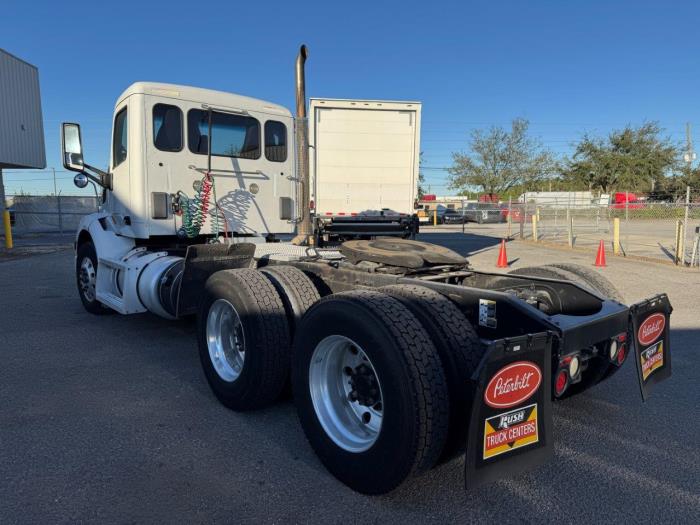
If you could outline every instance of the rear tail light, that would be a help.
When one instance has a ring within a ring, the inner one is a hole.
[[[578,357],[574,356],[569,363],[568,372],[569,370],[569,376],[573,378],[575,378],[577,375],[580,369],[580,361]]]
[[[617,363],[619,367],[620,364],[621,366],[624,361],[626,357],[626,353],[625,346],[623,345],[618,352],[617,359]]]
[[[557,374],[555,381],[555,394],[558,398],[563,394],[568,386],[569,378],[568,374],[566,370],[560,369]]]
[[[610,361],[618,366],[622,365],[626,357],[626,343],[627,335],[628,334],[624,333],[619,334],[611,340],[609,348],[609,357]]]

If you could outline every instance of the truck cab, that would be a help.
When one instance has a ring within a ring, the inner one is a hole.
[[[105,193],[104,211],[116,234],[135,239],[178,235],[183,226],[183,214],[178,212],[180,202],[197,198],[204,176],[210,172],[213,182],[210,208],[199,233],[203,235],[223,234],[225,228],[233,235],[288,233],[294,232],[297,186],[294,174],[294,150],[291,139],[293,120],[289,110],[277,104],[234,94],[186,86],[159,83],[137,82],[128,87],[118,98],[114,111],[109,173],[112,183]],[[209,132],[214,138],[209,152]]]

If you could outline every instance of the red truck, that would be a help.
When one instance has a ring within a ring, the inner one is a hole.
[[[614,209],[640,209],[645,207],[645,203],[638,198],[636,194],[628,192],[616,192],[612,195],[610,207]]]

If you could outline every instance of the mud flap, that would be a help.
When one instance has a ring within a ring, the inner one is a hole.
[[[204,284],[210,275],[222,269],[249,268],[255,251],[255,245],[251,243],[236,243],[231,245],[221,244],[205,244],[188,246],[186,254],[183,275],[178,295],[177,316],[180,317],[197,313],[200,301],[204,288]]]
[[[627,338],[634,343],[634,352],[642,398],[645,402],[655,385],[671,377],[671,365],[670,316],[673,309],[666,294],[660,294],[630,307],[630,331]]]
[[[465,486],[467,490],[482,484],[532,468],[546,461],[553,453],[551,393],[551,369],[553,333],[545,332],[492,341],[472,379],[474,390],[465,460]]]

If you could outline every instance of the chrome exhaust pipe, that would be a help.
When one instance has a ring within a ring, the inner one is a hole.
[[[313,244],[313,230],[309,208],[310,200],[309,146],[308,141],[308,124],[306,106],[305,83],[305,63],[308,56],[307,46],[301,45],[296,61],[296,120],[297,172],[296,177],[300,186],[297,202],[298,222],[297,234],[291,243],[298,244]]]
[[[308,56],[308,48],[303,44],[300,48],[296,61],[296,118],[306,118],[306,107],[305,84],[305,63]]]

